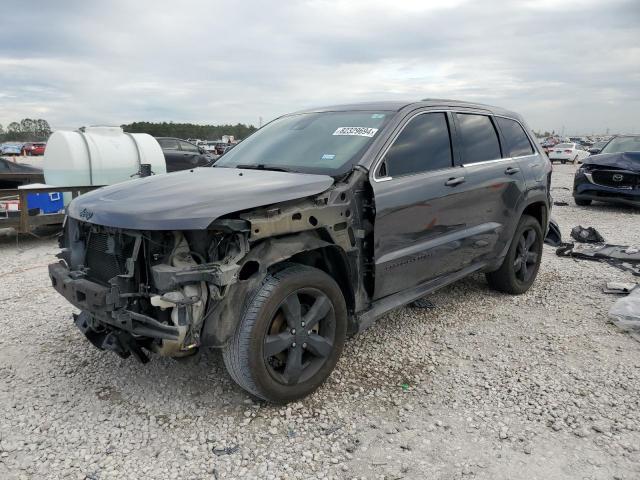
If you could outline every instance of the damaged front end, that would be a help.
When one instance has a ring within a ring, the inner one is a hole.
[[[49,266],[51,282],[56,290],[82,312],[74,317],[76,325],[94,345],[101,349],[114,351],[124,358],[133,355],[145,363],[148,351],[171,357],[190,355],[201,346],[224,347],[234,333],[246,301],[268,273],[291,261],[323,269],[340,284],[351,313],[369,304],[372,288],[372,266],[366,259],[371,257],[373,206],[365,172],[357,169],[347,178],[320,194],[231,213],[215,220],[206,229],[169,231],[116,228],[92,223],[83,218],[68,216],[60,243],[60,261]]]
[[[124,358],[132,354],[145,363],[148,359],[144,349],[165,356],[179,357],[192,353],[200,344],[200,334],[208,306],[220,298],[224,289],[236,280],[240,267],[236,262],[248,252],[248,229],[232,231],[221,221],[220,230],[179,232],[133,231],[100,226],[67,218],[61,244],[60,262],[49,265],[50,278],[55,289],[82,312],[74,317],[76,325],[96,347],[114,351]]]

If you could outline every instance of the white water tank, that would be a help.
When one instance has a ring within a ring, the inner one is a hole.
[[[45,181],[48,185],[63,186],[76,186],[109,185],[131,179],[139,170],[141,164],[150,164],[153,174],[166,173],[166,164],[164,155],[158,142],[148,134],[126,133],[119,127],[101,127],[88,127],[75,131],[55,131],[48,140],[44,155],[43,166]]]

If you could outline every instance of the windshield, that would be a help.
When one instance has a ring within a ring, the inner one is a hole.
[[[600,153],[619,153],[633,151],[640,151],[640,136],[636,136],[632,137],[615,137],[604,147]]]
[[[224,154],[214,166],[221,167],[280,169],[287,171],[333,175],[340,175],[349,171],[387,122],[395,112],[348,111],[346,112],[329,112],[298,114],[282,117],[271,122]]]
[[[574,148],[574,144],[568,143],[561,143],[563,144],[558,144],[557,143],[556,148],[565,148],[569,149],[570,148]]]

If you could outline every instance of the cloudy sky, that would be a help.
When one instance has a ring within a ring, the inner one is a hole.
[[[455,98],[499,105],[521,112],[533,128],[579,133],[640,131],[640,0],[541,0],[521,1],[335,0],[150,1],[93,1],[3,0],[0,40],[0,125],[26,117],[47,118],[54,128],[71,128],[93,124],[121,124],[137,120],[212,123],[267,121],[280,114],[310,106],[377,99]]]

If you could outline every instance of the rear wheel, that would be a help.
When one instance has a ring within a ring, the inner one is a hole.
[[[342,351],[346,335],[347,317],[346,305],[340,288],[330,276],[318,269],[295,265],[268,276],[251,299],[228,346],[223,351],[223,358],[230,376],[243,388],[257,397],[276,403],[286,403],[308,395],[321,385],[333,369]]]
[[[581,206],[587,206],[591,205],[592,201],[593,200],[587,199],[582,199],[574,198],[576,205]]]
[[[541,226],[535,218],[528,215],[523,215],[519,223],[507,254],[500,268],[496,271],[487,273],[486,278],[491,288],[502,292],[513,294],[521,294],[527,291],[533,283],[537,275],[541,260],[543,241],[543,235]]]

